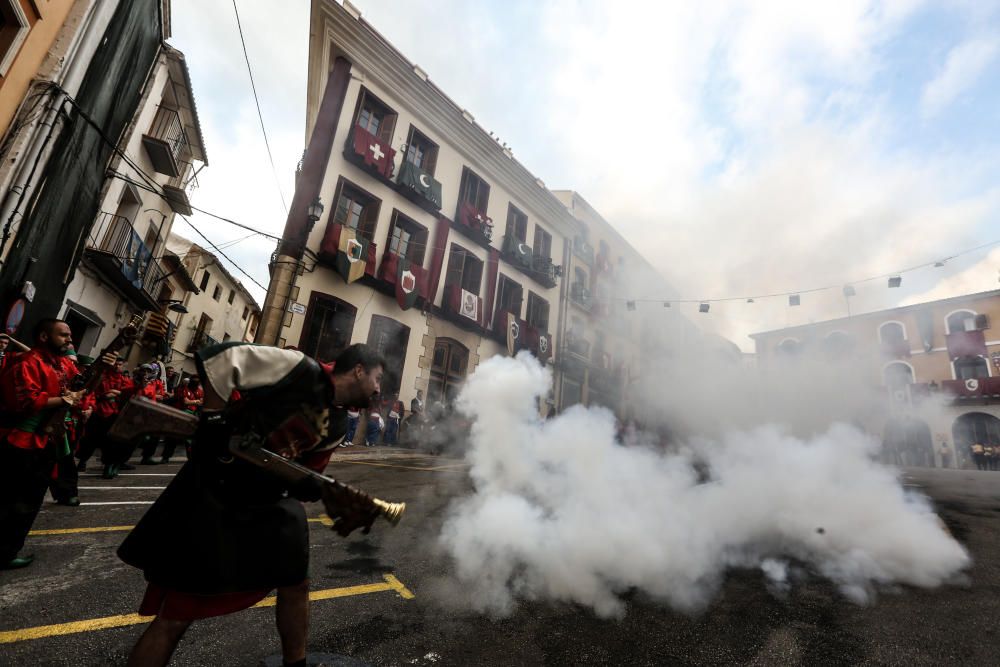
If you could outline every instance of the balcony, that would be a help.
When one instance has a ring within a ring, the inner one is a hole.
[[[973,378],[962,380],[947,380],[942,383],[943,390],[952,395],[956,401],[960,402],[976,400],[984,402],[1000,401],[1000,377],[985,377],[983,378]]]
[[[543,286],[549,288],[556,287],[556,277],[561,274],[561,267],[554,266],[550,257],[541,257],[532,255],[532,248],[515,236],[505,235],[502,242],[501,256],[509,263]]]
[[[583,283],[573,283],[570,289],[570,301],[577,306],[587,312],[592,310],[593,302],[590,290]]]
[[[482,300],[478,295],[462,289],[461,284],[445,285],[442,304],[444,312],[451,316],[452,321],[464,325],[472,325],[478,328],[482,326],[483,316],[483,307]]]
[[[595,260],[595,252],[593,247],[583,239],[576,237],[573,243],[573,254],[580,259],[589,267],[593,267]]]
[[[987,350],[985,342],[984,330],[974,330],[972,331],[960,331],[951,333],[946,335],[946,344],[949,356],[953,360],[963,357],[987,356]]]
[[[432,213],[439,211],[442,205],[442,191],[441,184],[425,171],[404,159],[397,180],[398,190],[409,199],[426,210]]]
[[[318,255],[319,260],[325,265],[336,268],[336,258],[339,252],[340,236],[343,225],[335,223],[331,220],[320,243],[320,251]],[[375,277],[376,266],[377,244],[368,241],[368,255],[366,263],[365,275]]]
[[[142,241],[127,218],[104,212],[94,226],[92,234],[97,234],[104,229],[103,238],[99,240],[92,235],[84,255],[85,259],[113,286],[123,293],[128,300],[143,310],[159,310],[156,294],[159,290],[159,284],[166,275],[160,263],[154,259],[150,250]]]
[[[182,121],[177,111],[163,106],[159,106],[149,132],[143,135],[142,140],[152,165],[157,172],[173,177],[181,176],[180,159],[189,149],[190,144]]]
[[[192,353],[198,352],[202,349],[213,345],[217,345],[219,341],[208,335],[203,332],[197,332],[195,336],[192,339],[188,346],[187,352]]]
[[[397,300],[406,299],[406,293],[402,293],[402,286],[397,284],[398,280],[400,256],[396,253],[386,250],[383,254],[376,277],[388,284],[396,287]],[[426,303],[430,300],[428,294],[428,280],[427,270],[420,265],[410,262],[408,269],[413,275],[415,279],[416,298],[422,298]]]
[[[366,129],[355,124],[348,138],[344,153],[345,158],[361,168],[366,170],[383,179],[391,185],[390,179],[393,175],[395,150]]]
[[[452,227],[480,245],[487,248],[491,245],[493,231],[493,220],[476,209],[474,205],[468,202],[459,202],[455,220]]]
[[[180,173],[163,185],[164,196],[173,211],[185,215],[192,215],[193,213],[188,195],[189,191],[198,188],[198,183],[191,162],[184,160],[179,160],[178,166]]]

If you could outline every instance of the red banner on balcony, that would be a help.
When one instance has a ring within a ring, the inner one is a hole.
[[[551,335],[536,328],[529,325],[525,325],[526,332],[523,334],[526,339],[526,345],[541,363],[545,364],[552,355],[552,342]]]
[[[395,151],[390,146],[386,145],[377,137],[361,127],[356,125],[353,130],[353,150],[363,160],[366,165],[373,166],[383,176],[388,179],[392,177]]]
[[[508,354],[512,356],[520,349],[520,343],[522,327],[518,317],[509,311],[505,311],[505,315],[507,334],[506,339]]]
[[[981,329],[972,331],[960,331],[947,334],[946,339],[947,348],[949,355],[952,360],[963,357],[987,356],[987,351],[984,333]]]
[[[475,294],[463,289],[460,285],[454,285],[445,286],[444,300],[450,311],[455,314],[468,319],[477,324],[480,324],[482,315],[481,308],[481,299]]]
[[[461,202],[459,206],[457,222],[464,226],[481,233],[488,239],[492,237],[493,222],[484,212],[480,212],[470,202]]]

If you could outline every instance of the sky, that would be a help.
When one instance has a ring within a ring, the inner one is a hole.
[[[1000,243],[956,256],[1000,238],[1000,2],[898,0],[667,2],[566,0],[408,0],[356,0],[364,17],[454,100],[512,148],[517,159],[551,188],[576,190],[610,221],[673,286],[676,294],[636,293],[640,310],[671,296],[694,300],[732,298],[699,315],[696,303],[681,306],[693,321],[752,352],[752,333],[901,305],[1000,288]],[[209,159],[191,199],[196,206],[280,236],[304,144],[309,6],[306,0],[271,3],[237,1],[275,169],[268,159],[231,3],[220,0],[172,0],[173,45],[186,53]],[[264,287],[274,242],[198,214],[191,222]],[[887,288],[887,274],[945,259],[944,265],[905,272],[900,289]],[[801,306],[789,307],[787,297],[736,298],[801,291]],[[853,283],[857,294],[847,304],[840,287]],[[248,279],[243,281],[262,302],[264,290]],[[198,238],[179,220],[175,232]]]

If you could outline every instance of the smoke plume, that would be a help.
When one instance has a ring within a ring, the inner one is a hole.
[[[467,453],[475,492],[454,504],[440,539],[453,560],[457,578],[480,612],[511,614],[519,600],[567,601],[591,607],[599,616],[612,617],[623,614],[622,594],[636,589],[678,610],[697,611],[712,601],[729,568],[759,568],[778,590],[787,586],[789,567],[802,567],[835,583],[846,597],[861,604],[872,600],[880,585],[938,586],[954,578],[970,561],[967,552],[946,532],[923,496],[903,489],[896,470],[876,462],[879,442],[854,426],[840,422],[813,429],[788,428],[762,410],[760,423],[752,423],[750,410],[738,411],[734,424],[699,430],[693,422],[666,447],[636,439],[623,445],[615,442],[615,419],[608,410],[576,406],[545,422],[537,414],[537,400],[548,393],[552,375],[524,352],[514,358],[494,357],[481,364],[458,398],[459,408],[475,420]]]

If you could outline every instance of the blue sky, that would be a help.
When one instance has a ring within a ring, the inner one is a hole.
[[[516,157],[551,187],[575,189],[604,214],[687,298],[711,298],[835,285],[937,259],[1000,237],[1000,85],[1000,3],[848,0],[840,2],[598,2],[567,0],[500,2],[358,0],[363,16],[481,123],[513,148]],[[260,132],[230,1],[173,0],[174,45],[187,53],[211,162],[193,203],[257,227],[280,233],[285,216]],[[291,200],[293,170],[303,148],[308,2],[261,3],[242,1],[238,5],[285,200]],[[902,289],[889,290],[881,280],[859,285],[854,312],[997,288],[1000,249],[986,250],[905,276]],[[781,300],[717,306],[696,321],[748,348],[747,333],[844,315],[839,290],[802,297],[802,307],[791,309]],[[232,257],[265,285],[272,243],[252,238],[230,247]],[[234,240],[246,235],[200,215],[195,223],[215,241]]]

